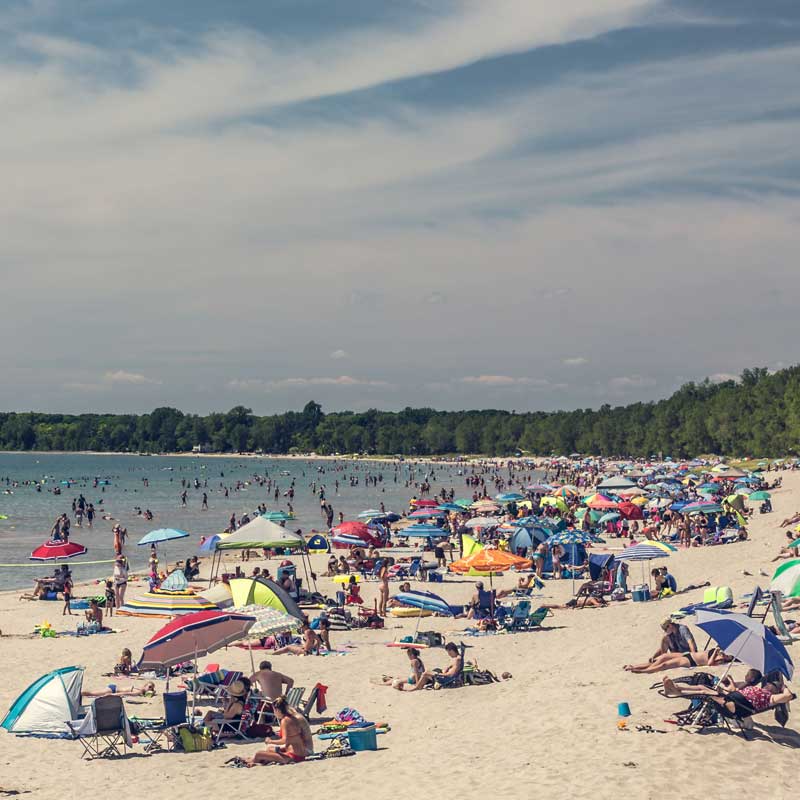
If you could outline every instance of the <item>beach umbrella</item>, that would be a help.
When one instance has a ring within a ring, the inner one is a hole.
[[[450,564],[450,570],[463,574],[472,571],[489,574],[491,584],[492,574],[496,572],[503,572],[515,568],[530,568],[531,560],[522,558],[507,551],[485,548],[473,554]]]
[[[431,592],[414,590],[403,592],[399,592],[392,598],[402,605],[447,616],[453,616],[453,611],[444,599],[437,595]]]
[[[670,556],[670,552],[649,542],[642,542],[642,543],[626,548],[620,553],[614,556],[617,561],[638,561],[642,562],[642,583],[645,579],[644,562],[660,558],[666,558]]]
[[[443,517],[444,513],[436,508],[426,509],[421,509],[413,512],[408,515],[408,519],[428,519],[438,517]]]
[[[253,616],[230,611],[200,611],[174,619],[152,636],[144,646],[142,656],[138,665],[139,669],[167,668],[183,662],[193,660],[195,664],[195,673],[198,659],[245,637],[256,620]]]
[[[594,542],[596,538],[584,531],[574,529],[562,530],[550,535],[547,540],[547,544],[552,547],[553,544],[568,545],[572,547],[572,562],[571,567],[574,567],[577,551],[577,545],[586,545]],[[572,589],[573,595],[575,590],[575,580],[574,569],[570,569],[572,584]]]
[[[151,531],[140,539],[137,543],[138,546],[142,546],[161,543],[189,537],[189,533],[184,531],[172,528],[164,528]]]
[[[598,510],[603,510],[616,509],[619,504],[607,496],[600,494],[596,494],[586,502],[587,507]]]
[[[467,498],[459,498],[454,501],[454,504],[459,506],[460,508],[465,509],[469,508],[473,501]]]
[[[539,503],[540,507],[551,506],[557,508],[565,514],[568,510],[567,505],[561,497],[556,497],[548,496],[542,498]]]
[[[682,513],[690,515],[704,513],[717,513],[723,510],[721,505],[717,503],[701,502],[695,502],[685,505],[680,509]]]
[[[555,497],[559,497],[563,499],[569,497],[576,496],[580,493],[576,486],[566,485],[553,489],[550,494]]]
[[[491,513],[499,511],[501,507],[492,501],[482,500],[471,504],[470,508],[481,513]]]
[[[486,528],[498,526],[501,522],[500,518],[484,516],[480,516],[469,519],[464,526],[471,529],[476,528]]]
[[[620,514],[616,512],[609,512],[601,516],[598,521],[600,524],[604,524],[610,521],[613,521],[620,518]]]
[[[375,517],[383,516],[385,512],[378,509],[368,509],[359,513],[358,516],[359,519],[369,519]]]
[[[762,501],[771,499],[771,494],[766,491],[756,491],[748,496],[748,499],[752,501]]]
[[[778,669],[790,681],[793,675],[793,663],[785,647],[771,631],[758,620],[743,614],[725,611],[704,610],[700,609],[695,612],[695,624],[707,633],[726,654],[759,671],[765,675]]]
[[[459,513],[464,511],[463,507],[455,503],[443,503],[436,507],[439,511],[448,511],[459,512]]]
[[[540,483],[538,484],[532,484],[525,487],[526,491],[533,493],[548,493],[553,491],[554,487],[547,484]]]
[[[393,599],[397,602],[405,606],[446,616],[453,617],[454,612],[444,599],[433,593],[424,591],[411,590],[406,592],[398,592]],[[422,615],[417,615],[417,621],[415,629],[414,638],[416,637]]]
[[[797,558],[786,561],[777,568],[772,577],[769,588],[773,591],[780,591],[784,597],[800,596],[800,559]]]
[[[257,605],[250,605],[235,609],[239,612],[255,618],[255,622],[248,632],[250,638],[271,636],[299,629],[301,621],[290,615],[274,608]],[[248,647],[251,663],[252,672],[256,672],[252,647]]]
[[[626,478],[617,476],[619,477],[610,477],[605,479],[597,485],[597,489],[606,491],[609,490],[615,491],[635,488],[636,484]]]
[[[31,554],[29,558],[34,561],[54,561],[71,558],[85,554],[88,550],[85,546],[73,541],[66,542],[62,541],[47,541],[34,550]]]
[[[497,494],[495,497],[496,500],[504,504],[513,502],[517,502],[525,499],[524,495],[518,493],[512,492],[510,493],[505,493]]]
[[[641,507],[631,502],[623,502],[618,505],[617,509],[624,518],[631,520],[642,520],[644,517]]]
[[[401,535],[405,537],[434,538],[448,537],[450,533],[435,525],[421,523],[406,527],[402,531]]]

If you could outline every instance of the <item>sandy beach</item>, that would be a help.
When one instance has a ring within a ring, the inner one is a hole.
[[[352,706],[372,720],[389,722],[392,731],[378,738],[380,750],[340,759],[291,766],[238,770],[219,768],[233,755],[251,756],[259,744],[234,743],[213,752],[144,754],[141,744],[121,760],[81,762],[78,742],[0,735],[0,790],[27,792],[29,797],[86,796],[100,786],[123,786],[125,794],[149,793],[165,779],[172,794],[214,796],[265,789],[278,794],[320,791],[353,796],[392,797],[411,792],[422,797],[450,794],[463,798],[528,796],[537,789],[580,798],[663,797],[665,792],[714,797],[746,793],[773,798],[790,796],[795,749],[800,743],[796,716],[781,730],[768,713],[759,717],[752,741],[718,730],[697,735],[663,722],[671,713],[686,706],[686,700],[667,700],[648,688],[659,676],[627,674],[622,668],[625,663],[648,660],[660,638],[659,622],[675,609],[702,598],[698,591],[647,603],[624,602],[602,609],[556,610],[540,631],[467,638],[467,658],[496,673],[511,672],[513,678],[494,685],[405,694],[372,684],[371,679],[384,674],[405,675],[407,663],[402,651],[384,646],[412,630],[415,621],[388,619],[386,630],[333,633],[333,643],[348,654],[323,657],[275,656],[274,667],[294,677],[298,686],[328,685],[329,712]],[[0,708],[4,712],[18,694],[38,676],[56,667],[85,665],[84,689],[102,689],[122,647],[130,647],[137,659],[145,642],[165,620],[113,617],[116,634],[85,637],[33,638],[33,626],[47,620],[59,631],[74,630],[79,617],[61,617],[62,602],[23,602],[15,591],[0,595],[0,670],[5,677],[0,688]],[[681,585],[706,582],[732,586],[737,600],[757,583],[767,586],[759,570],[772,574],[770,560],[784,543],[779,521],[800,507],[800,473],[785,472],[783,488],[773,493],[774,514],[753,516],[749,542],[675,552],[668,564]],[[472,580],[455,576],[431,588],[453,603],[466,601],[474,590]],[[248,671],[249,653],[234,646],[202,661]],[[459,642],[468,619],[429,618],[421,624]],[[534,601],[562,603],[570,597],[570,581],[550,581]],[[128,714],[158,716],[161,700],[127,699]],[[625,732],[617,729],[617,703],[627,701],[634,713]],[[428,668],[447,664],[444,652],[438,648],[423,653]],[[377,595],[376,583],[365,583],[362,593],[368,603]],[[494,582],[501,588],[513,585],[517,575],[508,573]],[[335,585],[322,577],[320,590],[331,595]],[[662,733],[637,732],[636,725],[649,725]],[[191,781],[191,789],[178,789],[181,777]],[[318,574],[327,556],[315,556]],[[740,678],[746,668],[737,664],[733,673]],[[139,593],[132,583],[128,596]],[[620,547],[611,539],[608,550]],[[77,597],[89,591],[79,586]]]

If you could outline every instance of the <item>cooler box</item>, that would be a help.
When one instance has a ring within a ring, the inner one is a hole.
[[[377,734],[375,724],[371,723],[369,725],[348,728],[347,734],[350,746],[355,751],[365,751],[369,750],[373,751],[377,750]]]
[[[642,602],[650,600],[650,594],[649,587],[644,585],[634,587],[632,594],[632,600],[635,602]]]

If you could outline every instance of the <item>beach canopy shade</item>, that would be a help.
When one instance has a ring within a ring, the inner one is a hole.
[[[30,560],[37,561],[56,561],[82,555],[87,552],[87,548],[79,543],[72,541],[67,542],[61,541],[49,541],[42,544],[31,553]]]
[[[202,553],[213,553],[216,549],[217,543],[231,535],[227,533],[221,533],[212,535],[204,539],[204,540],[198,549]]]
[[[697,610],[695,614],[696,624],[713,639],[724,652],[765,675],[778,669],[790,681],[793,674],[793,663],[785,647],[771,631],[758,620],[743,614],[723,611]]]
[[[556,497],[546,496],[541,498],[539,505],[540,507],[551,506],[558,508],[562,512],[566,513],[568,509],[567,505],[561,497]]]
[[[157,632],[144,646],[139,668],[144,669],[160,667],[167,667],[207,655],[246,636],[256,621],[254,616],[228,611],[200,611],[171,621]]]
[[[278,548],[301,548],[305,546],[305,542],[302,537],[261,516],[259,516],[244,525],[229,536],[217,542],[217,550],[267,549]]]
[[[138,546],[142,546],[156,544],[186,538],[190,535],[188,532],[172,528],[164,528],[151,531],[141,538],[137,543]]]
[[[453,611],[444,599],[433,593],[425,591],[412,590],[404,592],[398,592],[392,599],[405,606],[419,609],[447,616],[453,616]]]
[[[81,695],[84,671],[83,667],[71,666],[54,670],[40,677],[19,695],[0,724],[7,731],[18,734],[60,734],[69,732],[66,722],[79,718],[82,699]]]
[[[501,572],[516,568],[527,568],[531,567],[531,561],[517,556],[507,551],[484,548],[484,549],[450,564],[450,570],[461,573],[467,573],[471,571],[480,572]]]
[[[289,615],[299,620],[303,619],[304,615],[297,604],[282,587],[271,579],[260,577],[256,578],[232,578],[229,583],[234,607],[239,608],[253,606],[268,607]]]
[[[217,611],[218,605],[188,589],[172,591],[159,588],[127,601],[115,612],[120,615],[142,617],[160,617],[167,618],[191,614],[201,611]]]
[[[669,557],[670,553],[662,548],[651,544],[641,543],[625,549],[620,553],[614,555],[617,561],[647,561],[659,558],[664,558]]]
[[[329,545],[327,539],[322,534],[316,533],[310,537],[307,543],[307,548],[309,553],[325,553],[329,552]]]

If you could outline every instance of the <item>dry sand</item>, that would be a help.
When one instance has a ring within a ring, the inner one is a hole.
[[[369,682],[384,673],[405,676],[408,667],[403,652],[384,645],[412,630],[414,620],[389,620],[385,630],[334,633],[334,645],[354,645],[348,655],[323,657],[274,656],[274,667],[295,677],[298,685],[327,684],[330,711],[355,706],[369,719],[391,723],[392,731],[378,739],[380,750],[348,758],[299,765],[241,770],[219,768],[232,755],[250,756],[258,744],[234,744],[209,753],[144,755],[139,745],[125,759],[80,761],[81,745],[74,741],[19,738],[0,731],[0,789],[27,792],[30,798],[90,797],[106,787],[123,796],[224,797],[264,791],[290,797],[302,794],[382,798],[398,796],[480,798],[528,797],[538,792],[577,798],[635,798],[757,796],[774,799],[790,796],[798,744],[799,703],[785,732],[767,715],[760,716],[752,741],[723,732],[696,734],[677,729],[663,720],[687,701],[664,699],[648,688],[658,677],[624,673],[622,664],[646,660],[658,646],[660,620],[671,611],[700,599],[700,591],[657,602],[616,604],[603,610],[556,611],[542,631],[466,639],[469,657],[498,674],[509,670],[513,679],[489,686],[405,694]],[[48,619],[57,630],[74,629],[79,617],[61,617],[61,603],[21,602],[13,592],[0,596],[0,714],[37,675],[72,663],[86,666],[84,688],[101,689],[110,681],[100,675],[111,668],[125,645],[135,653],[165,621],[114,617],[117,634],[87,637],[27,638],[34,625]],[[785,540],[778,523],[800,507],[800,473],[784,473],[784,488],[773,494],[774,514],[753,517],[750,542],[675,553],[668,564],[680,583],[730,584],[738,600],[775,567],[769,563]],[[473,583],[460,579],[429,587],[455,603],[471,596]],[[203,660],[242,670],[249,669],[249,653],[235,647]],[[427,619],[422,626],[454,636],[470,624],[467,620]],[[547,583],[542,602],[564,602],[569,596],[569,581]],[[160,699],[125,701],[130,714],[158,716]],[[617,730],[617,702],[628,701],[633,711],[627,732]],[[429,667],[445,666],[445,653],[438,649],[422,654]],[[667,734],[636,732],[636,724],[649,724]],[[377,594],[374,583],[361,590],[367,602]],[[517,578],[508,574],[495,583],[510,587]],[[330,594],[334,587],[324,578],[320,588]],[[639,565],[632,565],[632,577],[639,577]]]

